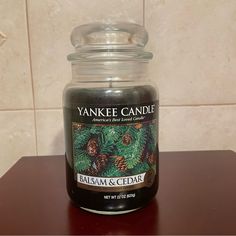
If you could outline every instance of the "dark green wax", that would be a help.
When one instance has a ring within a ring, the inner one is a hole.
[[[74,122],[71,111],[79,105],[91,106],[104,106],[121,105],[142,104],[156,102],[158,103],[157,95],[154,88],[148,84],[143,86],[135,86],[115,88],[113,87],[109,88],[68,88],[65,93],[64,98],[64,124],[66,147],[66,163],[67,185],[67,190],[70,197],[75,204],[81,207],[87,208],[99,211],[124,211],[139,208],[143,206],[151,200],[156,194],[158,187],[158,145],[156,149],[157,163],[157,174],[151,187],[144,187],[140,189],[129,191],[123,193],[135,193],[136,197],[135,198],[115,200],[104,200],[104,195],[110,193],[99,192],[87,190],[78,187],[75,179],[73,167],[72,140],[72,122]]]

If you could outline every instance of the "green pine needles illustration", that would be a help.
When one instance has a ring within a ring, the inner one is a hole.
[[[152,168],[154,171],[156,167],[157,149],[157,126],[153,123],[140,123],[125,125],[118,125],[114,126],[110,125],[105,126],[93,125],[87,125],[76,123],[72,123],[73,135],[73,145],[74,167],[77,172],[80,173],[93,176],[110,177],[117,177],[140,174],[145,172]]]

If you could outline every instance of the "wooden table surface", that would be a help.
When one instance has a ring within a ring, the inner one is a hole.
[[[161,153],[160,162],[160,187],[156,198],[146,207],[133,213],[117,216],[102,216],[86,212],[73,206],[67,195],[65,185],[65,169],[63,156],[37,157],[22,157],[0,180],[0,234],[119,234],[127,235],[132,234],[193,234],[197,235],[206,234],[236,234],[236,153],[229,151],[199,151],[197,152],[177,152]]]

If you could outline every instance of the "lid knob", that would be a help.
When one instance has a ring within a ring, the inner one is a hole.
[[[76,27],[72,32],[71,36],[71,40],[72,44],[75,48],[79,48],[89,46],[121,46],[125,46],[144,47],[148,40],[148,36],[147,32],[143,26],[137,24],[131,23],[119,23],[111,24],[95,23],[87,24]]]

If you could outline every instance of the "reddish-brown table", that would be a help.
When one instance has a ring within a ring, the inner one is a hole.
[[[116,234],[193,234],[197,235],[204,234],[236,234],[236,154],[231,151],[204,151],[200,152],[177,152],[161,153],[160,162],[160,187],[157,197],[145,208],[130,214],[117,216],[103,216],[85,212],[75,207],[71,204],[66,192],[65,183],[64,158],[60,156],[40,157],[22,157],[0,180],[0,234]]]

